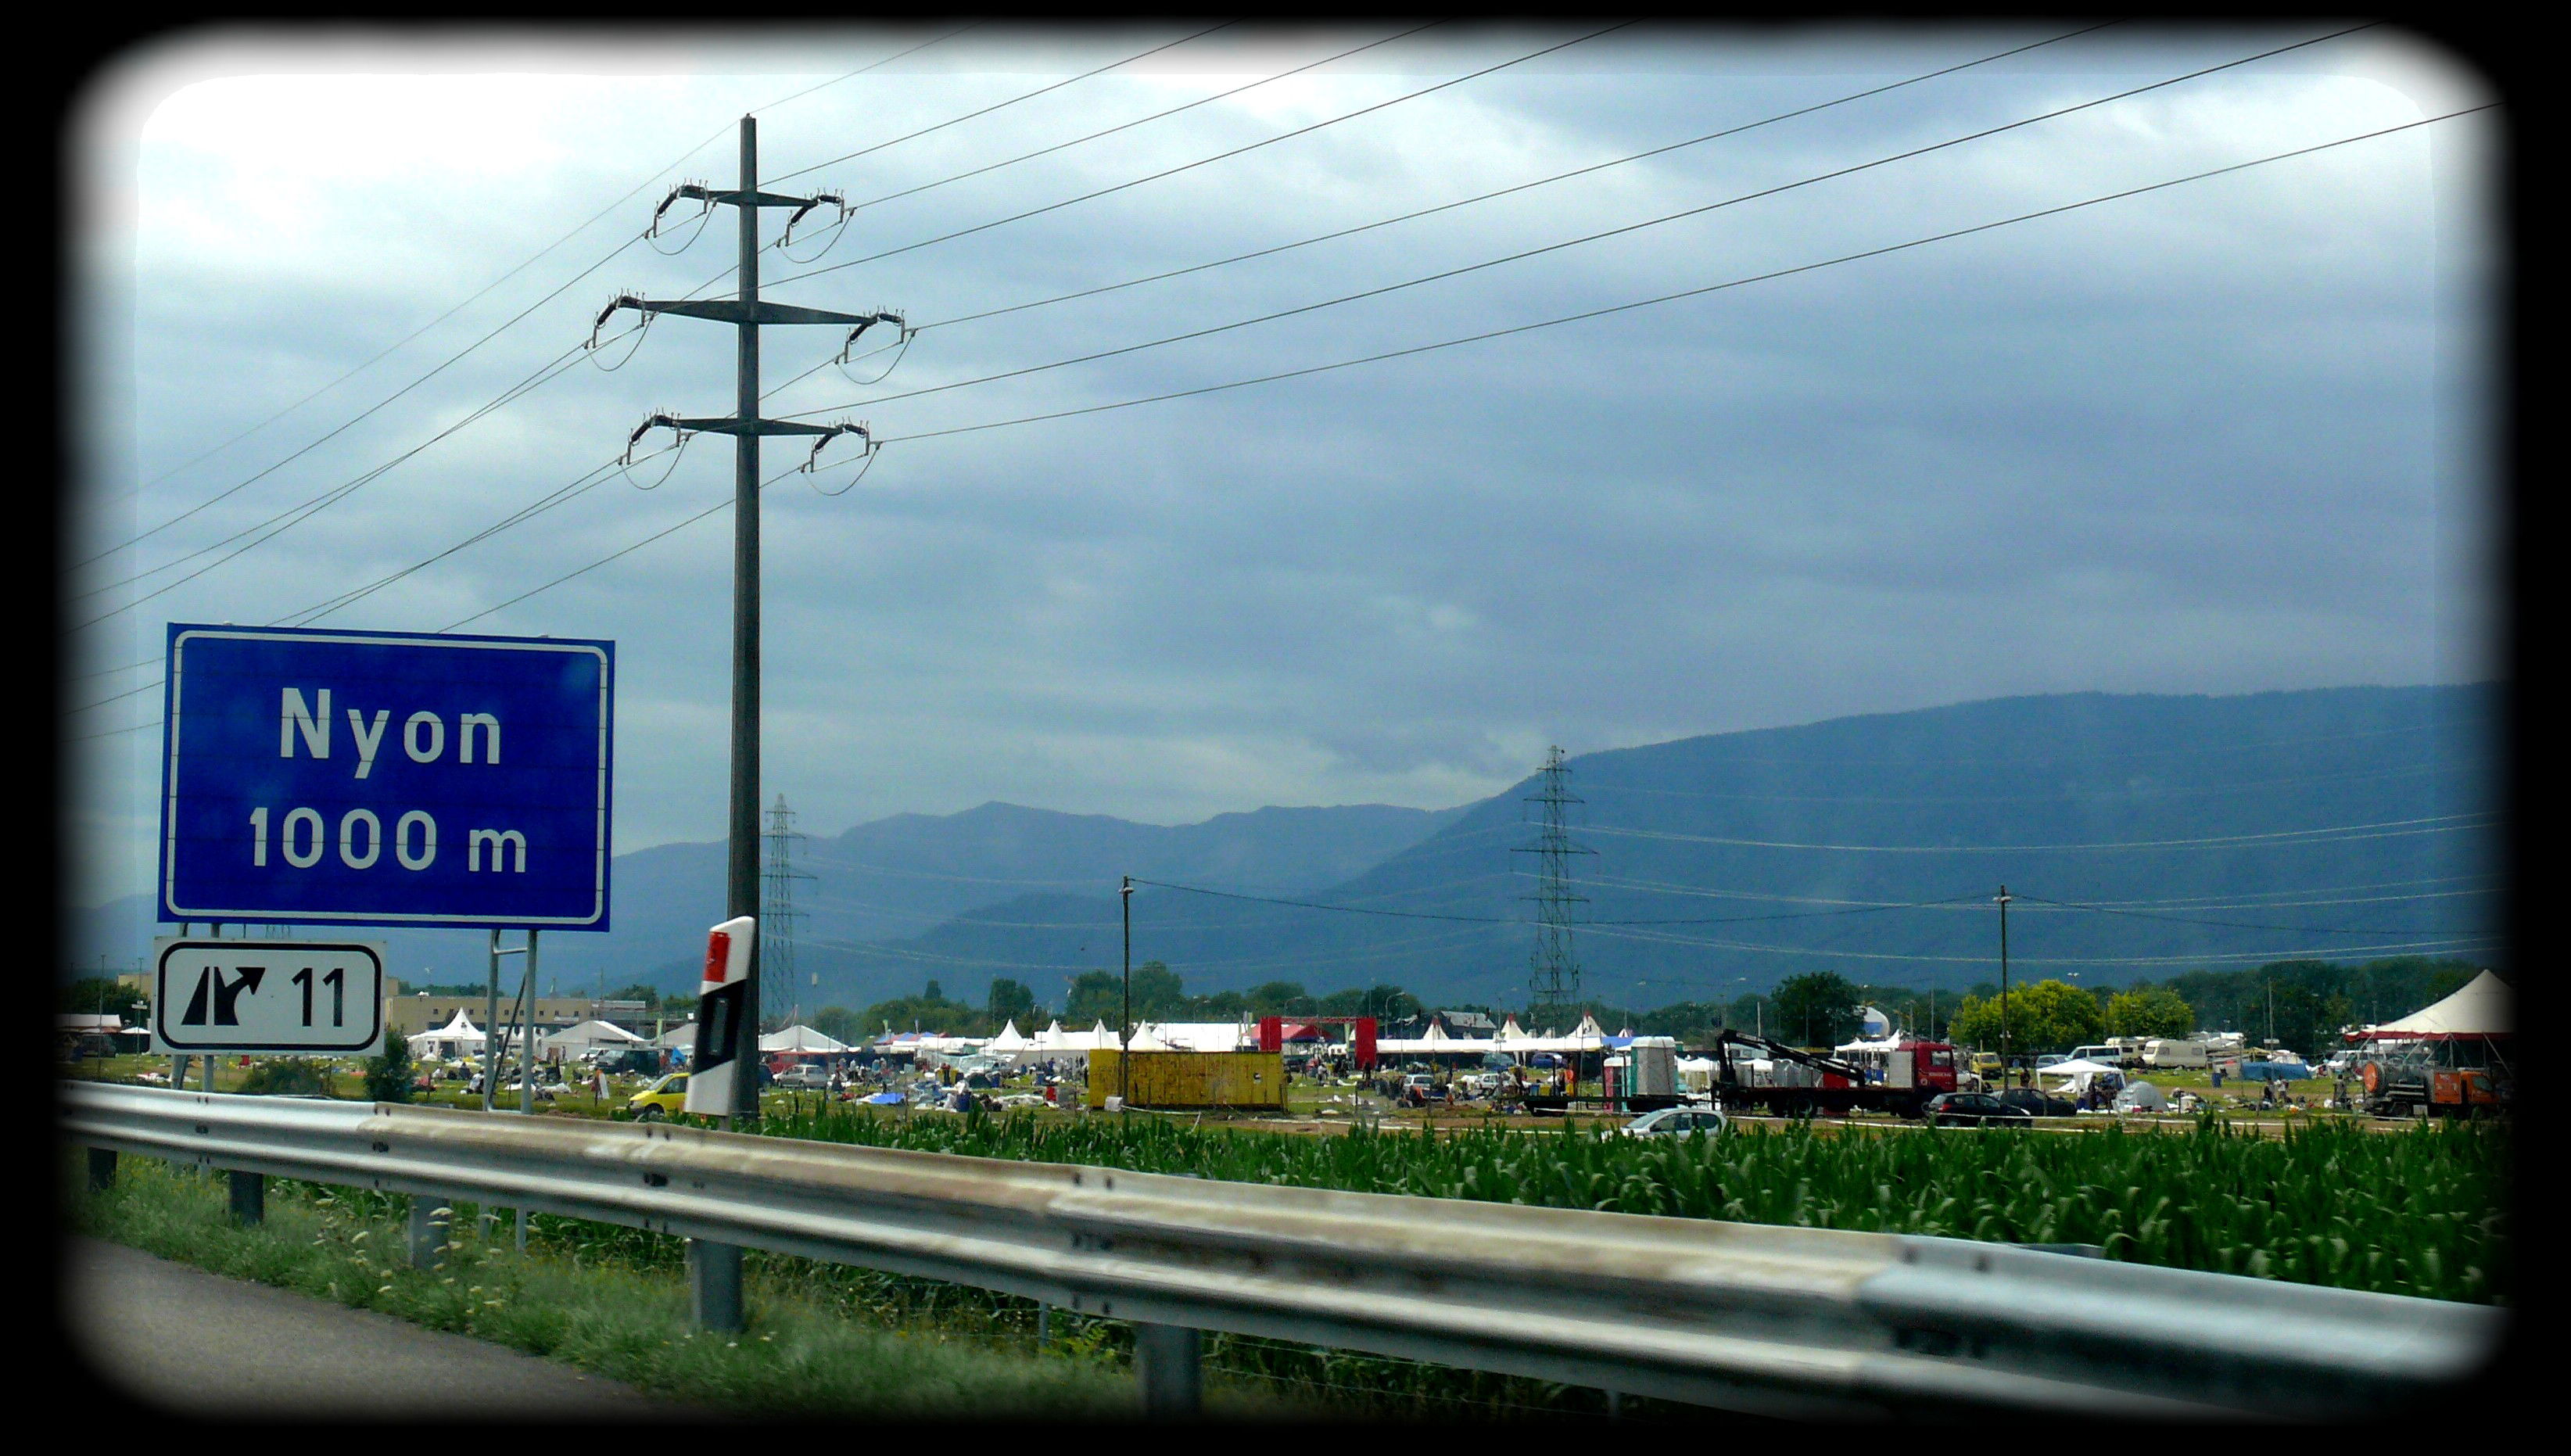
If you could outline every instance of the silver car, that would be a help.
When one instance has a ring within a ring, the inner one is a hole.
[[[1726,1130],[1729,1122],[1721,1111],[1708,1108],[1667,1108],[1642,1115],[1618,1131],[1623,1135],[1636,1137],[1718,1135]]]

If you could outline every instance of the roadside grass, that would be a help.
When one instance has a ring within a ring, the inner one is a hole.
[[[888,1329],[830,1291],[799,1289],[776,1268],[755,1269],[748,1285],[749,1328],[735,1337],[692,1331],[685,1277],[674,1270],[570,1253],[540,1242],[517,1254],[508,1220],[482,1235],[472,1206],[458,1206],[446,1262],[430,1272],[408,1268],[400,1199],[270,1179],[263,1224],[244,1227],[229,1216],[224,1180],[129,1156],[111,1189],[93,1194],[72,1170],[66,1226],[229,1276],[251,1279],[544,1356],[714,1414],[764,1418],[858,1415],[981,1420],[1027,1418],[1125,1419],[1136,1413],[1132,1373],[1106,1340],[1071,1340],[1046,1353],[964,1339],[930,1319]],[[1238,1416],[1279,1413],[1275,1399],[1210,1392],[1210,1413]]]
[[[749,1328],[736,1337],[692,1330],[683,1240],[667,1234],[536,1213],[524,1255],[515,1250],[513,1214],[498,1210],[487,1232],[475,1205],[452,1205],[448,1257],[434,1272],[409,1268],[402,1197],[270,1178],[263,1224],[246,1227],[230,1218],[225,1181],[147,1158],[122,1157],[112,1188],[90,1193],[77,1157],[67,1175],[66,1226],[229,1276],[246,1278],[545,1356],[714,1415],[759,1418],[854,1416],[985,1421],[1048,1418],[1118,1421],[1137,1415],[1131,1323],[1050,1309],[1041,1345],[1036,1302],[968,1286],[754,1250],[744,1257]],[[1596,1419],[1610,1408],[1605,1391],[1262,1338],[1209,1332],[1203,1348],[1207,1415],[1229,1421],[1366,1420],[1380,1422]],[[1699,1408],[1629,1396],[1617,1404],[1624,1419],[1654,1422],[1703,1419]]]

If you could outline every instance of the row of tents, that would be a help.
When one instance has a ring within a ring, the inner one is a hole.
[[[1084,1058],[1089,1051],[1118,1048],[1118,1034],[1101,1020],[1085,1031],[1066,1030],[1058,1020],[1030,1037],[1011,1021],[993,1038],[963,1038],[930,1033],[891,1033],[859,1047],[799,1023],[760,1038],[762,1053],[808,1056],[873,1052],[891,1055],[983,1055],[1014,1065]],[[1608,1034],[1589,1016],[1567,1034],[1528,1034],[1512,1016],[1491,1038],[1453,1037],[1433,1022],[1420,1038],[1378,1040],[1377,1051],[1385,1056],[1597,1052],[1619,1050],[1632,1042],[1632,1034]],[[694,1023],[672,1027],[655,1040],[601,1020],[589,1020],[538,1039],[540,1056],[569,1060],[596,1050],[656,1049],[682,1052],[694,1046]],[[1257,1048],[1256,1027],[1232,1022],[1190,1023],[1146,1022],[1138,1024],[1130,1046],[1137,1051],[1233,1052]],[[457,1060],[480,1056],[487,1037],[461,1009],[447,1025],[408,1038],[413,1056]]]

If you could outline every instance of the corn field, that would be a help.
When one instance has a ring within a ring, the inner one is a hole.
[[[1631,1139],[1608,1132],[1476,1130],[1436,1137],[1361,1130],[1321,1138],[1150,1120],[910,1116],[833,1110],[768,1119],[765,1130],[776,1136],[1024,1161],[1088,1165],[1252,1183],[2015,1242],[2097,1244],[2113,1259],[2481,1303],[2508,1303],[2511,1270],[2507,1207],[2511,1133],[2504,1124],[2427,1124],[2391,1135],[2336,1123],[2291,1128],[2280,1139],[2233,1131],[2210,1119],[2187,1131],[1817,1133],[1807,1125],[1735,1130],[1715,1139]]]

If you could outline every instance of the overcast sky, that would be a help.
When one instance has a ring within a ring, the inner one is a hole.
[[[2487,326],[2500,113],[2486,112],[2090,208],[1602,317],[1185,399],[1005,423],[1336,362],[1817,263],[2493,102],[2467,67],[2380,28],[1739,205],[1285,318],[999,381],[968,381],[1335,298],[1795,183],[2329,33],[2314,21],[2280,29],[2114,27],[1728,137],[1338,240],[995,317],[963,317],[1274,247],[1772,118],[2066,34],[2071,28],[1622,30],[1398,102],[1394,99],[1581,37],[1580,29],[1202,30],[852,30],[765,37],[203,31],[133,53],[95,81],[75,122],[83,415],[67,613],[84,901],[149,888],[164,624],[219,621],[609,637],[620,646],[618,848],[723,834],[732,514],[715,514],[553,589],[500,605],[729,500],[733,444],[710,434],[315,620],[306,610],[449,548],[606,465],[649,412],[730,413],[733,330],[677,316],[614,341],[236,558],[227,542],[423,444],[578,347],[615,293],[730,292],[734,221],[637,241],[671,183],[736,181],[736,119],[755,110],[769,186],[864,203],[833,241],[818,215],[761,262],[771,298],[932,326],[841,371],[837,328],[767,329],[768,411],[862,420],[888,442],[852,489],[844,445],[767,491],[767,782],[823,834],[894,811],[952,812],[991,799],[1170,823],[1269,804],[1457,804],[1514,782],[1542,755],[2029,692],[2202,692],[2469,681],[2492,674]],[[1320,123],[1317,130],[1034,217],[933,240]],[[1248,86],[1236,94],[1018,163],[1019,156]],[[770,441],[771,476],[805,447]]]

